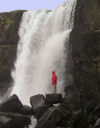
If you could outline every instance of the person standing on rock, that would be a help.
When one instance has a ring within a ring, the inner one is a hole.
[[[56,95],[56,89],[57,81],[57,77],[54,70],[53,72],[52,70],[52,81],[53,91]]]

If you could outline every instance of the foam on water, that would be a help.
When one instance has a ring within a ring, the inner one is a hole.
[[[52,93],[51,79],[52,75],[52,70],[56,70],[55,71],[58,77],[57,92],[64,94],[64,80],[65,64],[67,60],[67,55],[69,54],[65,52],[67,51],[68,53],[68,47],[69,36],[71,31],[73,27],[73,23],[74,11],[76,3],[76,0],[72,0],[65,2],[60,6],[54,10],[52,11],[45,9],[37,11],[28,11],[24,13],[22,19],[19,30],[19,35],[20,39],[18,43],[17,54],[17,58],[15,64],[15,68],[12,72],[12,76],[14,81],[14,87],[11,94],[15,93],[18,95],[23,104],[29,104],[29,100],[30,96],[41,93],[42,94],[48,93]]]

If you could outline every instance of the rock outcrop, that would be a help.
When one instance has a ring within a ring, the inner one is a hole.
[[[59,128],[57,127],[64,128],[78,128],[76,127],[83,128],[98,128],[100,125],[100,106],[92,106],[90,110],[86,109],[82,109],[80,106],[80,109],[76,109],[72,106],[64,106],[62,103],[64,102],[65,98],[62,98],[62,101],[59,100],[59,105],[57,106],[53,106],[53,102],[54,103],[53,101],[50,107],[50,105],[46,100],[46,98],[42,95],[41,94],[33,96],[30,98],[32,103],[32,108],[27,106],[26,107],[21,103],[16,95],[14,95],[8,98],[8,100],[2,102],[1,106],[0,107],[0,128],[23,128],[29,126],[33,121],[32,128],[33,126],[33,125],[37,127],[35,128]],[[45,109],[43,108],[44,106],[48,106],[49,107]],[[27,113],[27,116],[26,114],[26,110],[27,109],[27,111],[32,113]],[[49,95],[50,97],[50,93],[45,95]],[[54,94],[51,94],[51,98],[52,96]],[[67,101],[67,105],[69,105],[69,104]],[[30,111],[33,109],[33,112]],[[42,113],[40,116],[39,113]],[[57,98],[57,94],[55,94],[56,96]],[[36,118],[33,117],[35,116]],[[36,120],[37,117],[37,122]],[[37,116],[36,114],[37,112]],[[15,127],[14,125],[15,123]],[[36,99],[38,100],[35,100]],[[52,102],[52,99],[51,100]]]
[[[74,27],[71,33],[70,38],[71,49],[70,56],[71,57],[69,61],[71,67],[69,69],[69,75],[66,76],[70,79],[72,85],[69,85],[65,88],[67,96],[63,98],[61,105],[60,103],[60,108],[63,112],[65,117],[59,116],[59,118],[55,117],[55,111],[51,111],[54,109],[48,109],[52,107],[51,102],[50,100],[48,105],[43,96],[39,96],[39,100],[32,98],[31,99],[31,103],[33,110],[34,111],[36,115],[35,116],[39,117],[39,121],[37,127],[40,127],[41,125],[42,120],[44,120],[44,115],[49,115],[46,113],[52,113],[50,114],[52,115],[48,116],[46,124],[42,124],[43,127],[48,125],[49,119],[51,119],[53,123],[54,117],[58,119],[54,121],[54,125],[51,127],[58,127],[56,126],[65,127],[70,127],[77,128],[75,127],[88,128],[99,127],[100,125],[100,106],[99,108],[100,101],[99,97],[100,93],[100,12],[100,0],[77,0],[77,1],[74,20]],[[0,92],[5,92],[11,85],[11,77],[10,73],[12,68],[13,68],[14,61],[16,57],[16,49],[18,38],[19,40],[18,33],[18,29],[21,18],[24,11],[13,11],[15,12],[5,13],[1,13],[0,16],[0,71]],[[1,121],[3,116],[7,123],[9,121],[7,116],[3,113],[3,115],[1,112]],[[28,107],[29,112],[32,109]],[[43,108],[47,107],[42,112]],[[57,112],[59,111],[58,109]]]
[[[12,82],[11,75],[11,70],[12,70],[14,66],[14,62],[16,57],[16,52],[17,42],[19,39],[18,32],[19,24],[21,20],[22,15],[24,11],[20,10],[19,11],[15,11],[4,13],[0,13],[0,95],[1,95],[7,91],[7,90],[11,85],[11,80]]]
[[[100,82],[100,56],[100,50],[99,46],[100,42],[100,14],[97,12],[100,12],[100,4],[99,0],[77,0],[74,21],[74,28],[72,32],[70,37],[71,51],[71,56],[72,56],[70,65],[73,65],[70,69],[68,77],[74,81],[74,87],[75,87],[74,91],[76,91],[75,96],[77,91],[78,92],[77,96],[83,98],[85,103],[87,98],[89,99],[94,98],[98,100],[100,100],[98,98],[100,90],[99,86]],[[20,23],[22,15],[24,11],[14,11],[7,13],[1,13],[0,16],[0,89],[0,93],[4,93],[11,85],[11,70],[13,67],[14,61],[16,57],[16,47],[18,39],[19,39],[18,34],[19,23]],[[72,86],[69,87],[71,87],[70,92],[71,90],[73,94]],[[66,92],[70,91],[68,90],[70,89],[66,88]]]
[[[31,107],[25,106],[23,105],[17,96],[18,95],[13,95],[11,96],[2,102],[0,104],[0,112],[6,112],[10,113],[8,112],[13,113],[17,113],[27,115],[32,115],[33,113],[31,112],[33,112]]]
[[[31,122],[31,121],[30,117],[24,115],[13,113],[6,113],[0,112],[0,128],[21,128],[28,127],[28,126]]]
[[[61,110],[62,109],[60,109],[56,107],[52,107],[48,109],[42,116],[39,120],[37,125],[36,128],[57,128],[57,123],[63,118],[64,114]]]
[[[45,113],[46,111],[49,107],[47,103],[46,105],[46,101],[43,95],[39,94],[34,96],[33,95],[30,99],[30,101],[33,111],[34,115],[38,118],[42,117],[40,116],[43,115],[44,111]]]
[[[73,77],[74,85],[73,97],[77,96],[77,101],[79,98],[81,106],[84,108],[86,108],[88,103],[91,99],[95,99],[97,105],[100,101],[99,97],[100,93],[100,12],[100,1],[98,0],[77,0],[77,3],[75,12],[74,23],[74,27],[70,37],[70,39],[72,54],[71,52],[72,58],[72,70],[71,72]]]
[[[0,128],[24,128],[29,126],[31,122],[31,116],[33,116],[33,112],[31,107],[27,106],[24,106],[19,99],[17,95],[13,95],[9,97],[5,100],[0,103]]]
[[[49,104],[55,104],[61,102],[62,102],[62,95],[60,94],[46,94],[46,102]]]

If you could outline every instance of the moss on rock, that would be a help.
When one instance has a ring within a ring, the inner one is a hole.
[[[7,90],[12,84],[11,71],[13,67],[14,69],[14,62],[16,57],[16,53],[17,43],[19,39],[18,32],[19,25],[21,20],[22,15],[24,11],[20,10],[19,11],[15,11],[4,13],[0,13],[0,94],[1,96],[4,92],[8,91]]]

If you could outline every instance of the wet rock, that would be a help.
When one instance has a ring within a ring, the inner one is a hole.
[[[99,117],[96,121],[95,126],[94,128],[100,128],[100,119]]]
[[[31,122],[31,121],[30,117],[19,114],[11,113],[6,113],[0,112],[0,128],[25,128],[25,126],[28,126]]]
[[[75,95],[72,91],[72,93],[75,97],[78,94],[80,98],[80,94],[81,92],[80,88],[83,88],[83,94],[81,101],[83,101],[84,106],[87,106],[89,100],[93,99],[94,97],[96,100],[96,102],[100,103],[99,95],[100,95],[100,54],[100,46],[99,48],[100,40],[100,14],[97,12],[100,12],[100,8],[97,6],[100,6],[100,4],[99,0],[77,0],[74,18],[74,27],[71,33],[70,38],[71,47],[72,51],[71,50],[72,61],[70,64],[70,66],[72,62],[72,72],[71,72],[73,76],[74,86],[76,91]]]
[[[93,114],[94,120],[97,120],[100,116],[100,105],[99,105],[94,109]]]
[[[50,104],[54,104],[62,102],[62,94],[46,94],[46,102]]]
[[[90,120],[87,114],[87,112],[88,111],[84,110],[78,109],[80,110],[73,111],[72,113],[73,127],[86,128],[88,128],[89,122]]]
[[[80,120],[82,114],[82,110],[80,108],[79,110],[73,111],[72,114],[72,118],[75,122]]]
[[[57,123],[63,118],[64,114],[62,110],[56,107],[52,107],[48,109],[45,113],[44,115],[43,113],[43,115],[39,120],[37,125],[36,128],[57,128],[57,126],[58,128]]]
[[[24,109],[26,113],[26,115],[33,115],[33,111],[32,107],[25,105],[24,104]]]
[[[30,114],[29,110],[25,107],[23,105],[17,96],[18,95],[13,95],[7,99],[0,104],[0,112],[7,112],[18,113],[27,115],[31,115]]]
[[[80,100],[79,102],[80,99],[78,97],[74,97],[71,95],[67,95],[69,96],[65,96],[62,101],[61,106],[65,107],[67,109],[74,110],[79,109],[81,105],[79,104]]]
[[[72,127],[70,128],[72,128],[73,123],[72,120],[71,116],[72,112],[68,109],[62,107],[58,107],[63,111],[64,115],[63,113],[63,118],[61,118],[61,120],[57,123],[57,127],[58,126],[62,128]]]
[[[88,101],[87,107],[87,111],[90,113],[91,111],[92,113],[95,108],[96,104],[95,99],[91,99],[93,100]]]
[[[33,96],[30,98],[30,103],[31,103],[34,115],[39,119],[41,116],[41,115],[45,114],[44,113],[49,107],[46,103],[44,96],[40,94]]]

